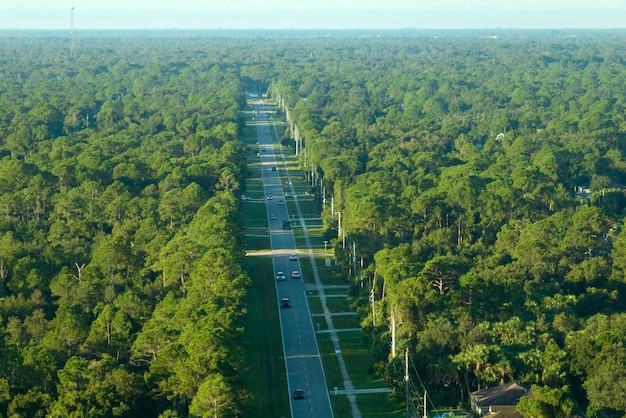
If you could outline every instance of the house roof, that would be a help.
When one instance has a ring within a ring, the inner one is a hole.
[[[492,405],[516,405],[519,399],[520,398],[529,392],[529,389],[512,381],[511,383],[504,384],[494,387],[484,389],[473,392],[470,395],[474,401],[475,405],[478,407],[486,407]]]
[[[483,416],[490,418],[523,418],[523,415],[517,411],[515,406],[511,406],[507,405],[507,406],[501,405],[503,406],[494,406],[489,408],[489,413]]]

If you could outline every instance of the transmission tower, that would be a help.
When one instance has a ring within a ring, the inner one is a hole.
[[[75,51],[74,30],[74,11],[75,7],[71,6],[71,14],[70,35],[70,58],[74,58],[75,56]]]

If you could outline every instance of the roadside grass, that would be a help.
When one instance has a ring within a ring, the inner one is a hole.
[[[338,334],[344,361],[348,370],[355,389],[362,389],[380,387],[385,387],[388,385],[381,379],[375,378],[372,374],[371,365],[373,365],[374,360],[370,352],[366,338],[362,331],[350,331],[338,333]]]
[[[315,330],[320,331],[328,330],[328,327],[326,321],[324,317],[313,317],[312,320],[314,327]]]
[[[351,418],[352,416],[350,403],[349,402],[347,396],[343,395],[335,396],[332,394],[333,390],[333,387],[328,387],[331,394],[330,398],[332,407],[333,408],[334,418]]]
[[[347,329],[360,328],[360,325],[356,315],[350,315],[348,316],[333,316],[332,318],[333,326],[338,330]]]
[[[247,167],[247,177],[248,175],[247,182],[253,181],[257,181],[260,189],[262,185],[262,166],[258,159],[260,157],[256,156],[248,162]]]
[[[248,121],[252,122],[250,118],[246,118],[246,122],[244,126],[241,127],[241,136],[244,143],[255,143],[256,141],[256,127],[253,123],[247,123]]]
[[[267,228],[268,224],[267,217],[266,206],[263,204],[257,204],[253,202],[244,202],[244,207],[242,211],[242,219],[246,227],[250,228],[254,228],[263,227]]]
[[[298,204],[300,208],[301,214],[302,212],[304,218],[310,217],[319,216],[314,199],[306,198],[302,198],[298,197]],[[291,206],[290,209],[290,213],[296,213],[295,205],[294,201],[290,199],[288,202],[293,208],[293,212],[291,212]]]
[[[326,305],[331,313],[336,313],[351,312],[347,298],[336,298],[330,297],[332,298],[326,298]]]
[[[321,302],[319,298],[320,297],[308,297],[307,300],[309,307],[310,313],[313,314],[322,314],[323,310]]]
[[[405,409],[392,400],[390,398],[391,393],[373,393],[369,394],[361,394],[357,396],[357,403],[363,417],[371,417],[400,418],[405,417]]]
[[[388,386],[383,379],[378,379],[372,376],[368,364],[372,364],[373,360],[364,340],[364,335],[359,331],[353,332],[342,332],[338,333],[343,358],[355,389],[381,388]],[[335,417],[351,417],[350,405],[346,395],[333,396],[334,386],[340,390],[345,389],[336,354],[329,334],[320,332],[317,336],[329,391]],[[378,394],[363,394],[357,395],[357,404],[362,416],[385,417],[403,417],[401,406],[391,398],[388,393]]]
[[[278,314],[275,301],[276,294],[274,281],[267,278],[272,276],[265,273],[272,270],[272,259],[264,257],[246,257],[245,264],[253,283],[249,289],[246,298],[248,314],[243,320],[244,334],[246,341],[244,345],[246,370],[241,373],[245,386],[253,397],[249,402],[249,412],[243,414],[242,417],[257,418],[290,416],[290,412],[286,376]]]
[[[333,271],[326,273],[320,272],[320,278],[322,285],[326,286],[339,285],[347,285],[349,284],[345,278],[340,273]]]
[[[271,248],[271,246],[269,238],[265,236],[250,236],[250,235],[246,237],[246,249],[248,252],[263,251],[269,251]]]
[[[328,389],[332,391],[334,387],[338,387],[341,390],[345,389],[339,366],[330,334],[326,333],[318,333],[317,336],[318,344],[327,382]],[[324,318],[318,318],[322,320]]]
[[[347,299],[348,288],[342,287],[335,287],[329,286],[324,288],[324,291],[325,295],[330,296],[334,296],[338,295],[345,296]]]
[[[306,221],[307,225],[307,232],[311,241],[312,247],[323,247],[323,234],[325,229],[323,225],[321,219],[317,218],[314,215],[309,217]]]
[[[349,285],[349,283],[341,273],[337,266],[334,265],[333,255],[329,252],[324,255],[322,247],[322,253],[315,253],[313,259],[316,265],[322,286],[333,286],[338,285],[340,286]],[[300,257],[302,272],[307,283],[314,283],[313,271],[308,254]],[[327,258],[331,259],[331,263],[330,267],[326,267],[325,261]],[[348,291],[344,289],[344,294]],[[330,292],[333,294],[334,290]]]
[[[304,254],[300,254],[299,258],[301,271],[302,279],[305,283],[311,284],[315,284],[315,279],[313,273],[311,265],[308,255]],[[297,247],[300,248],[302,247]]]
[[[344,286],[326,286],[323,290],[325,295],[333,297],[343,296],[347,298],[348,289]],[[317,289],[313,289],[306,292],[310,296],[319,296],[320,292]]]
[[[263,190],[263,185],[262,172],[261,168],[252,165],[248,165],[247,172],[246,188],[251,191],[255,191],[260,194]]]
[[[351,329],[356,328],[360,328],[355,316],[333,316],[332,318],[333,326],[336,330]],[[315,330],[322,331],[328,330],[328,326],[324,317],[319,316],[312,318]]]

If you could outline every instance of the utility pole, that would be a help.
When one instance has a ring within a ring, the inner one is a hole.
[[[338,214],[338,238],[341,239],[342,233],[342,227],[341,216],[341,212],[337,212]]]
[[[427,409],[427,392],[425,391],[424,390],[423,408],[423,418],[428,418]]]
[[[408,356],[408,348],[406,348],[405,353],[405,384],[406,406],[406,418],[410,418],[409,392],[409,377]]]
[[[338,211],[338,238],[342,240],[342,249],[346,250],[345,249],[345,228],[343,228],[342,223],[342,213]]]
[[[375,305],[375,289],[376,283],[375,285],[377,271],[375,269],[372,284],[370,296],[372,307],[372,314],[373,326],[376,326]]]
[[[392,358],[396,358],[396,331],[395,316],[395,312],[392,308],[391,315],[391,324],[392,340],[391,344]]]
[[[372,314],[373,326],[376,326],[375,306],[375,295],[373,289],[372,290],[372,297],[371,301],[372,305]]]

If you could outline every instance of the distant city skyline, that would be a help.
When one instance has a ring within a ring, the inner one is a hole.
[[[531,29],[593,28],[604,29],[626,27],[626,0],[307,0],[123,0],[96,1],[92,0],[4,0],[0,5],[0,29],[65,29],[70,27],[70,9],[74,7],[75,29],[327,29],[388,29],[409,28],[442,29],[508,28]]]

